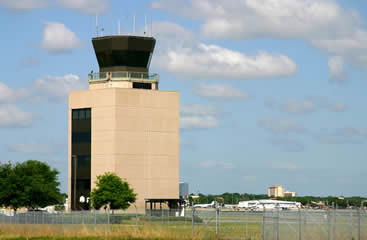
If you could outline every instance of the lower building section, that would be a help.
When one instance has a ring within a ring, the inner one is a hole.
[[[106,88],[71,93],[69,99],[69,185],[69,197],[72,209],[79,210],[89,208],[89,193],[94,187],[98,176],[111,171],[130,184],[137,196],[137,200],[134,206],[140,211],[145,209],[145,199],[179,199],[179,92],[159,91],[140,89]],[[169,208],[173,205],[167,203]]]

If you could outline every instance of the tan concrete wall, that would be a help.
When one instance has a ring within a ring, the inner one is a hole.
[[[175,92],[114,88],[105,88],[86,91],[72,92],[69,97],[69,133],[71,129],[71,109],[80,108],[92,108],[92,143],[91,164],[92,188],[95,187],[96,176],[102,174],[107,171],[114,172],[122,178],[127,180],[132,186],[138,195],[138,199],[136,204],[138,208],[144,208],[144,198],[167,199],[179,199],[179,93]],[[71,138],[69,134],[69,197],[71,176],[70,172]]]

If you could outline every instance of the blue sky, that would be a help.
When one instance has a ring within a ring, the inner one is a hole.
[[[105,35],[116,34],[119,19],[123,35],[133,32],[133,15],[137,18],[136,34],[143,34],[145,14],[152,25],[147,31],[158,40],[150,71],[161,74],[160,89],[181,91],[180,178],[190,184],[190,192],[214,193],[231,192],[265,193],[268,186],[279,183],[301,195],[367,195],[365,180],[367,173],[367,112],[364,105],[366,101],[367,77],[367,5],[366,1],[326,0],[158,0],[151,1],[77,0],[0,0],[0,16],[2,56],[0,63],[2,67],[0,83],[0,162],[19,162],[29,159],[44,160],[61,172],[62,190],[66,192],[67,146],[67,95],[72,90],[88,89],[87,74],[92,70],[99,71],[90,39],[95,36],[95,14],[99,14],[99,30]]]

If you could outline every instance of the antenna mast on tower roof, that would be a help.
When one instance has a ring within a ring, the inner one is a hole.
[[[137,33],[136,32],[136,16],[134,12],[133,23],[133,34]]]
[[[99,34],[98,33],[98,14],[96,14],[96,36],[97,38]]]

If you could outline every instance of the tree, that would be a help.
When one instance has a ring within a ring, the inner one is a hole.
[[[129,204],[135,203],[136,199],[136,195],[133,190],[126,181],[124,181],[114,173],[107,172],[103,175],[97,176],[96,187],[92,191],[90,195],[91,202],[93,209],[100,209],[101,207],[109,205],[110,209],[126,209],[131,205]]]
[[[59,184],[57,175],[60,173],[55,169],[51,170],[50,166],[44,163],[34,160],[29,160],[22,163],[17,163],[14,167],[11,163],[4,164],[0,164],[0,204],[6,207],[10,207],[16,211],[18,208],[25,207],[30,209],[34,209],[51,205],[59,204],[62,200],[59,188]]]

